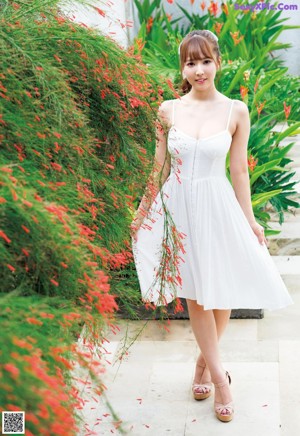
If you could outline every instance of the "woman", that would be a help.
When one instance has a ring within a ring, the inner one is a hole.
[[[207,399],[211,394],[213,381],[215,392],[214,407],[217,418],[222,421],[231,421],[234,411],[230,387],[231,378],[223,368],[220,359],[218,342],[228,323],[232,308],[256,308],[277,309],[293,303],[267,249],[263,228],[255,219],[252,208],[248,169],[247,147],[250,131],[250,120],[247,106],[243,101],[229,99],[216,89],[214,79],[221,62],[217,36],[208,30],[195,30],[186,35],[179,48],[181,71],[184,80],[182,88],[184,95],[178,99],[163,102],[158,110],[157,141],[154,165],[149,184],[131,227],[134,258],[144,301],[161,302],[161,289],[157,280],[165,232],[164,220],[168,212],[184,240],[176,292],[165,282],[164,287],[164,305],[178,297],[186,298],[191,325],[201,353],[197,361],[192,389],[195,400]],[[232,186],[226,176],[226,157],[230,151],[230,172]],[[167,135],[161,125],[167,125],[169,131]],[[159,174],[163,186],[159,193]]]

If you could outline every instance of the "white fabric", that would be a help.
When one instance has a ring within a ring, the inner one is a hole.
[[[261,245],[249,224],[225,172],[226,157],[233,139],[228,129],[233,103],[232,99],[226,129],[208,137],[197,140],[178,129],[173,124],[169,131],[167,141],[168,149],[171,156],[171,173],[162,188],[165,202],[178,230],[186,235],[182,242],[186,253],[180,255],[184,261],[180,265],[180,274],[182,281],[182,287],[178,286],[176,295],[167,285],[163,291],[168,304],[177,296],[195,300],[206,309],[278,309],[293,303],[286,287],[265,244]],[[137,242],[132,238],[132,248],[143,301],[158,304],[159,286],[151,287],[160,261],[164,222],[164,216],[160,191],[150,209],[149,218],[145,219],[137,234]],[[174,111],[172,121],[174,124]]]

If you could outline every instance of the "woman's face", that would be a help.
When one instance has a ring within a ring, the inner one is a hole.
[[[182,72],[186,77],[191,86],[198,90],[204,89],[211,86],[214,82],[215,77],[217,69],[218,69],[213,59],[211,58],[196,59],[192,60],[188,57],[184,65]]]

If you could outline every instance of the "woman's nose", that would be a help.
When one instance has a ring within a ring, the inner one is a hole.
[[[198,64],[196,68],[196,73],[199,74],[203,74],[203,68],[201,64]]]

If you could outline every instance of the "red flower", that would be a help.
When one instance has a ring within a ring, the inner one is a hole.
[[[23,200],[23,204],[29,207],[32,207],[34,205],[32,203],[24,199]]]
[[[60,64],[62,61],[63,60],[56,55],[54,55],[54,57]]]
[[[51,163],[52,168],[58,171],[61,171],[62,170],[62,166],[59,164],[52,162]]]
[[[291,104],[290,106],[286,106],[286,102],[284,100],[284,110],[286,119],[288,119],[288,118],[290,114],[291,108]]]
[[[22,248],[22,252],[27,256],[29,256],[29,252],[24,248]]]
[[[1,229],[0,231],[0,237],[1,237],[8,243],[12,242],[11,241],[7,236]]]
[[[38,325],[43,325],[43,322],[32,317],[28,317],[27,319],[26,317],[26,321],[31,324]]]
[[[209,7],[208,6],[208,10],[210,13],[211,14],[215,16],[217,15],[218,11],[218,3],[216,3],[211,0],[211,3]]]
[[[19,370],[16,366],[11,363],[6,363],[8,364],[4,364],[3,367],[6,371],[10,372],[13,377],[14,378],[16,379],[19,375]]]
[[[93,6],[93,7],[101,16],[105,17],[106,15],[105,11],[104,11],[101,9],[97,7]]]
[[[19,339],[18,337],[14,336],[12,339],[13,344],[19,347],[24,349],[31,350],[33,349],[33,345],[28,343],[28,342],[23,339]]]

